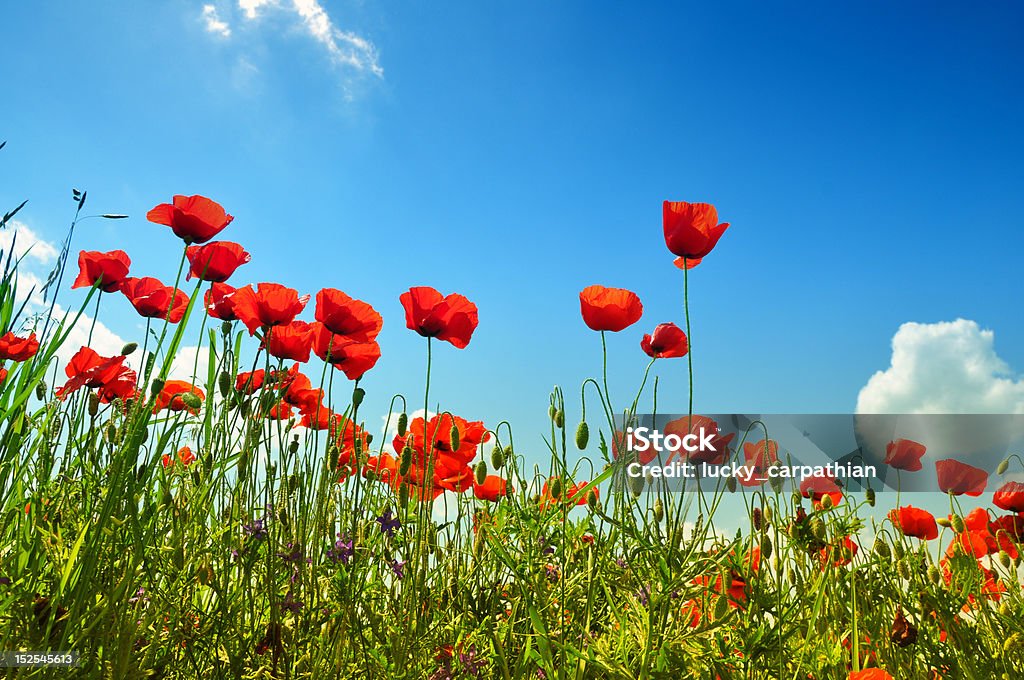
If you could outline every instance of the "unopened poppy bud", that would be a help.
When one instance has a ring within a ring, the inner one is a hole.
[[[300,481],[299,476],[295,474],[291,474],[289,478],[288,483],[288,493],[293,494],[299,485]]]
[[[549,406],[548,414],[550,419],[554,421],[556,414],[556,408],[553,404]]]
[[[399,494],[399,502],[402,507],[406,507],[408,505],[410,492],[409,489],[409,485],[405,483],[400,485]]]
[[[353,390],[352,401],[353,405],[357,407],[361,404],[365,396],[365,389],[357,387]]]
[[[754,530],[760,531],[763,525],[763,514],[760,508],[755,507],[751,513],[751,519]]]
[[[1006,617],[1010,616],[1012,613],[1012,608],[1007,601],[1001,603],[999,608],[999,612],[1001,616]]]
[[[399,468],[399,474],[404,477],[409,473],[411,467],[413,450],[410,446],[406,445],[402,451]]]
[[[1000,550],[999,555],[999,559],[1003,566],[1008,569],[1012,566],[1013,562],[1012,558],[1006,550]]]
[[[769,485],[775,493],[781,493],[784,487],[784,479],[779,475],[775,474],[769,476]]]
[[[505,461],[503,449],[499,445],[495,445],[491,452],[491,461],[492,467],[496,470],[500,470],[504,465]]]
[[[910,580],[912,575],[910,568],[906,561],[901,560],[897,562],[897,570],[900,576],[906,580]]]
[[[556,410],[556,411],[554,420],[555,424],[558,429],[562,429],[564,426],[564,412],[560,409]]]
[[[819,540],[824,540],[826,533],[826,527],[824,522],[819,518],[814,518],[811,522],[810,526],[813,536]]]
[[[576,436],[576,445],[579,450],[585,450],[589,441],[589,428],[586,421],[581,421],[577,427]]]
[[[829,510],[833,508],[834,503],[831,496],[827,494],[822,497],[821,502],[821,506],[823,510]]]
[[[717,598],[716,605],[715,603],[714,617],[716,621],[725,617],[729,609],[729,599],[727,595],[723,594]]]
[[[872,487],[868,487],[865,492],[865,498],[870,507],[874,507],[876,502],[876,493]]]
[[[189,392],[182,394],[181,399],[183,404],[190,409],[199,409],[202,405],[202,401],[199,396],[192,392]]]
[[[654,518],[657,523],[661,523],[664,518],[665,513],[663,501],[658,497],[653,504],[653,512]]]
[[[47,385],[45,380],[40,379],[35,388],[35,394],[37,399],[42,400],[46,398],[47,389]]]
[[[769,505],[764,507],[764,512],[763,510],[764,517],[764,521],[766,525],[770,525],[773,519],[773,515],[774,515],[773,511],[772,506]]]
[[[965,530],[965,524],[963,518],[956,514],[953,514],[950,520],[952,528],[958,533],[963,533]]]
[[[133,342],[129,342],[124,344],[120,351],[120,355],[124,356],[128,356],[135,352],[138,347],[137,343]]]
[[[88,403],[88,412],[90,416],[96,416],[98,412],[100,403],[100,398],[98,394],[94,392],[89,394]]]
[[[1014,632],[1008,636],[1004,642],[1003,649],[1004,652],[1008,653],[1018,649],[1024,648],[1024,637],[1018,632]]]
[[[118,432],[116,424],[113,421],[109,421],[106,428],[106,435],[107,441],[113,443],[117,441],[117,432]]]
[[[460,434],[456,425],[452,425],[450,432],[450,436],[451,448],[452,451],[458,451],[460,447]]]
[[[588,491],[587,496],[587,505],[591,510],[596,511],[600,509],[600,503],[596,489],[593,488]]]
[[[397,430],[398,436],[405,436],[407,430],[408,424],[408,416],[404,411],[398,415]]]
[[[770,559],[772,555],[773,551],[773,544],[769,535],[765,535],[761,543],[760,548],[762,556],[766,559]]]
[[[487,467],[485,461],[481,460],[476,466],[474,472],[475,476],[475,480],[478,485],[482,485],[486,481],[487,475]]]
[[[887,543],[880,537],[875,539],[873,546],[873,551],[882,558],[887,559],[891,556],[891,552]]]
[[[299,446],[299,442],[296,438],[289,443],[289,453],[294,454],[298,452]]]
[[[794,568],[790,567],[787,574],[790,584],[794,586],[798,585],[799,579],[798,574]]]
[[[635,497],[639,497],[644,490],[646,482],[643,476],[633,476],[628,478],[630,490]]]
[[[151,392],[154,397],[161,392],[165,384],[163,380],[157,378],[152,381],[151,388]]]
[[[1007,458],[1002,460],[995,471],[999,475],[1003,475],[1007,470],[1009,466],[1010,460],[1011,459]]]
[[[221,395],[225,397],[230,393],[232,386],[232,378],[229,372],[222,371],[218,378],[218,385]]]
[[[737,480],[735,476],[729,476],[726,481],[726,487],[729,492],[732,493],[736,492],[737,488]]]
[[[941,574],[939,568],[935,565],[930,565],[927,571],[928,578],[932,583],[937,584],[941,581]]]
[[[935,522],[940,526],[946,528],[948,528],[952,525],[949,519],[945,517],[938,517]]]
[[[894,542],[893,546],[893,550],[895,554],[898,559],[902,559],[905,555],[905,551],[903,545],[899,542]]]

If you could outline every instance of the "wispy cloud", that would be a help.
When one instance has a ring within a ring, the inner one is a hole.
[[[318,0],[238,0],[234,21],[236,28],[254,28],[282,21],[292,21],[321,49],[331,65],[349,80],[354,76],[366,76],[382,78],[384,74],[375,45],[369,40],[353,31],[341,28]],[[201,12],[207,32],[226,38],[232,36],[232,27],[229,23],[229,18],[222,18],[214,4],[205,4]]]
[[[218,35],[224,38],[230,37],[231,31],[229,24],[221,19],[215,5],[207,4],[203,6],[201,15],[206,31],[212,34]]]

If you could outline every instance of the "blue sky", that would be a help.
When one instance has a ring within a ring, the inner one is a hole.
[[[89,190],[89,212],[124,212],[129,221],[83,223],[74,249],[126,249],[135,274],[173,279],[179,245],[167,229],[145,222],[145,211],[176,193],[209,195],[237,217],[222,237],[243,243],[254,257],[232,282],[278,281],[309,293],[330,285],[370,302],[384,315],[383,358],[366,380],[368,410],[382,410],[393,391],[422,399],[424,342],[405,327],[398,295],[414,284],[463,293],[480,306],[480,326],[468,350],[438,346],[432,394],[446,407],[473,419],[512,419],[522,452],[540,449],[549,389],[558,383],[574,396],[582,379],[600,373],[600,339],[580,322],[577,292],[592,283],[631,288],[643,298],[645,313],[641,323],[609,339],[612,390],[619,401],[638,384],[646,361],[638,341],[660,321],[681,321],[682,280],[661,235],[661,200],[713,201],[732,228],[690,279],[697,409],[708,412],[844,412],[854,409],[861,387],[890,364],[892,338],[906,321],[925,325],[913,345],[932,356],[956,356],[963,341],[983,358],[982,383],[1010,381],[979,409],[1023,404],[1024,324],[1016,311],[1024,286],[1019,274],[1024,156],[1021,31],[1024,14],[1013,2],[966,8],[962,3],[729,3],[632,5],[588,2],[465,3],[258,2],[225,2],[105,3],[80,9],[61,3],[23,3],[5,8],[4,110],[0,127],[0,207],[31,199],[19,218],[42,238],[59,241],[72,211],[71,186]],[[686,361],[659,361],[659,410],[686,410]],[[908,374],[903,404],[924,389],[963,394],[939,362]],[[127,301],[106,303],[102,319],[125,338],[139,330]],[[929,326],[962,318],[977,327]]]

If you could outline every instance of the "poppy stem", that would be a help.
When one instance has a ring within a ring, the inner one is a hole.
[[[688,359],[689,391],[688,417],[692,419],[693,409],[693,371],[692,350],[693,346],[691,332],[688,296],[688,260],[684,255],[684,309],[687,341],[688,347],[687,355]]]
[[[102,292],[98,292],[93,316],[91,323],[86,345],[91,347],[91,342],[95,325],[96,325],[99,312],[100,302],[102,298]]]

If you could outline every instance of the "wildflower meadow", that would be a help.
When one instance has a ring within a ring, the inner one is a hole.
[[[610,394],[607,378],[617,359],[608,353],[583,384],[557,387],[548,395],[515,395],[549,407],[549,430],[527,433],[445,409],[446,395],[431,386],[436,353],[472,352],[478,314],[472,290],[440,291],[423,281],[381,311],[359,299],[359,283],[339,274],[308,295],[281,282],[247,282],[245,244],[232,241],[232,215],[212,197],[175,195],[141,217],[107,214],[110,228],[161,231],[168,254],[160,271],[138,271],[128,251],[91,251],[76,227],[88,194],[73,193],[75,217],[44,291],[25,286],[14,246],[4,253],[0,297],[0,650],[7,655],[7,677],[548,679],[631,678],[878,680],[886,678],[1024,678],[1024,607],[1020,553],[1024,532],[1024,484],[1002,478],[1022,470],[1021,458],[1010,455],[993,473],[954,459],[939,461],[937,475],[950,512],[938,516],[874,488],[852,490],[838,480],[718,482],[679,492],[624,475],[635,456],[622,426],[658,409],[658,371],[687,372],[690,395],[680,431],[711,435],[722,463],[739,460],[770,471],[786,454],[764,429],[726,436],[693,399],[693,355],[723,332],[691,314],[690,299],[712,294],[701,286],[701,263],[725,248],[744,248],[744,238],[704,202],[663,203],[664,251],[644,254],[649,267],[674,267],[679,279],[678,316],[640,329],[643,292],[596,285],[550,294],[579,297],[581,316],[563,322],[588,326],[598,347],[612,334],[631,334],[650,361],[634,395]],[[362,404],[383,348],[376,341],[385,322],[422,336],[422,364],[407,367],[407,392],[392,396],[388,413],[368,413]],[[92,326],[110,308],[132,306],[146,328],[113,357],[91,348]],[[925,446],[909,439],[893,439],[884,463],[904,476],[920,474]],[[208,353],[187,379],[171,378],[171,366],[183,345],[198,337]],[[720,532],[715,522],[725,502],[743,509],[739,532]],[[66,363],[56,359],[77,328],[88,333]],[[524,442],[547,445],[543,465],[519,453]],[[86,295],[75,310],[55,304],[70,288]],[[0,228],[7,229],[18,209],[12,205]],[[40,655],[13,665],[15,652]],[[960,503],[968,497],[982,503],[968,511]]]

